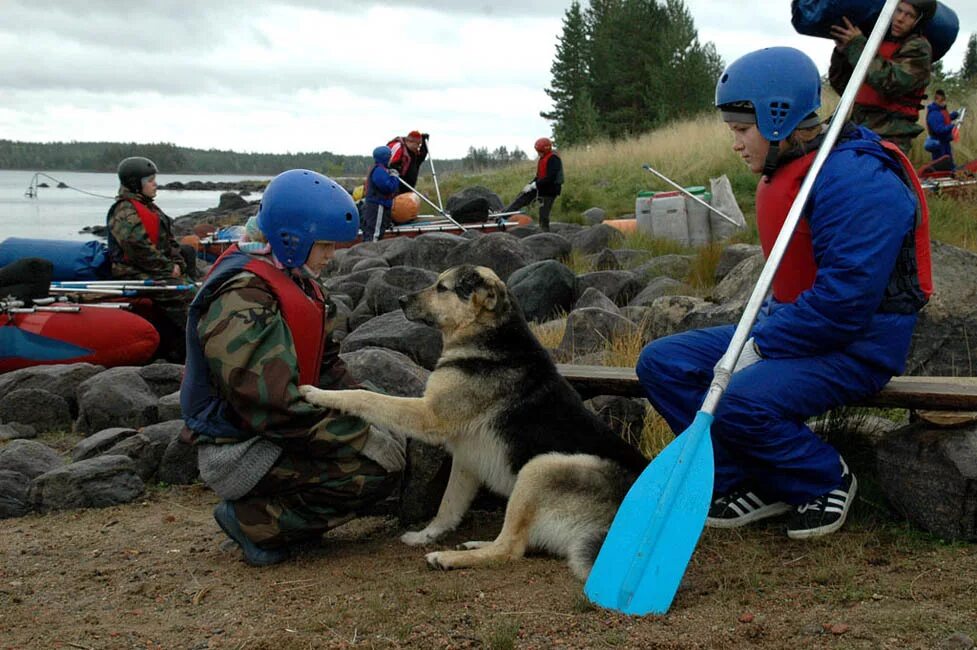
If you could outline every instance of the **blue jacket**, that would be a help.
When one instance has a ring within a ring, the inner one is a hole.
[[[391,152],[388,147],[382,146],[376,148],[373,153],[375,163],[367,173],[364,202],[381,205],[387,208],[391,208],[393,199],[400,185],[399,180],[390,174],[387,166],[391,157]]]
[[[780,303],[771,299],[769,309],[754,326],[753,335],[761,353],[768,358],[805,357],[844,349],[853,356],[896,374],[903,373],[916,320],[916,314],[883,313],[879,309],[902,246],[915,225],[917,202],[915,194],[902,180],[900,164],[878,145],[879,135],[858,126],[851,137],[839,142],[829,156],[814,185],[804,215],[810,226],[815,259],[818,269],[812,288],[802,293],[794,303]]]
[[[945,118],[946,108],[939,105],[935,102],[928,104],[926,122],[929,135],[935,139],[945,143],[952,141],[953,123],[947,123]],[[957,112],[953,112],[948,114],[951,120],[955,119],[958,116]]]

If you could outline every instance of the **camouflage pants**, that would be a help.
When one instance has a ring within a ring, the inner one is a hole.
[[[242,530],[248,538],[264,548],[273,548],[316,537],[345,521],[348,516],[388,496],[397,484],[398,475],[389,473],[381,466],[357,451],[363,446],[369,429],[361,427],[347,434],[327,430],[328,420],[324,420],[313,428],[314,436],[306,444],[286,447],[276,463],[249,494],[233,503]]]

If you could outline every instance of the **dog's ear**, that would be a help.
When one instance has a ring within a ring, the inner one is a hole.
[[[490,284],[483,284],[477,288],[473,295],[475,306],[492,312],[497,306],[499,298],[498,287]]]

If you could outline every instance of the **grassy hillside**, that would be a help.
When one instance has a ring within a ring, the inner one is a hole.
[[[610,217],[633,215],[636,195],[641,190],[664,190],[672,188],[641,168],[645,162],[681,185],[709,185],[709,178],[727,174],[740,206],[752,226],[754,218],[754,192],[757,180],[732,151],[729,131],[716,114],[710,113],[635,138],[614,142],[604,142],[561,150],[566,178],[563,193],[554,208],[554,219],[566,221],[580,221],[580,212],[594,206],[604,208]],[[933,238],[977,252],[977,195],[960,200],[933,197],[929,204],[933,215],[932,231]],[[461,188],[477,184],[491,188],[508,203],[535,174],[535,162],[530,162],[479,175],[439,175],[441,193],[445,197]],[[977,92],[965,102],[968,112],[960,141],[954,146],[958,163],[977,158]],[[916,139],[911,158],[917,166],[929,160],[929,154],[923,150],[924,136]],[[824,99],[824,115],[836,105],[837,97],[828,91]],[[427,178],[420,183],[420,190],[434,198],[433,179]],[[755,241],[755,227],[744,238]]]

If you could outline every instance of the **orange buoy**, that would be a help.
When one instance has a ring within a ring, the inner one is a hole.
[[[417,218],[419,210],[420,200],[414,193],[404,193],[395,197],[392,207],[391,216],[394,223],[401,224],[407,223]]]
[[[198,253],[202,251],[202,246],[200,241],[200,237],[194,234],[190,234],[185,236],[181,238],[179,243],[182,245],[188,245],[192,247],[194,251]]]
[[[507,217],[504,219],[508,222],[514,222],[521,226],[533,224],[533,220],[531,216],[524,214],[519,213]]]
[[[625,234],[636,232],[637,228],[637,222],[636,218],[632,218],[628,219],[616,219],[604,220],[602,223],[614,228]]]

